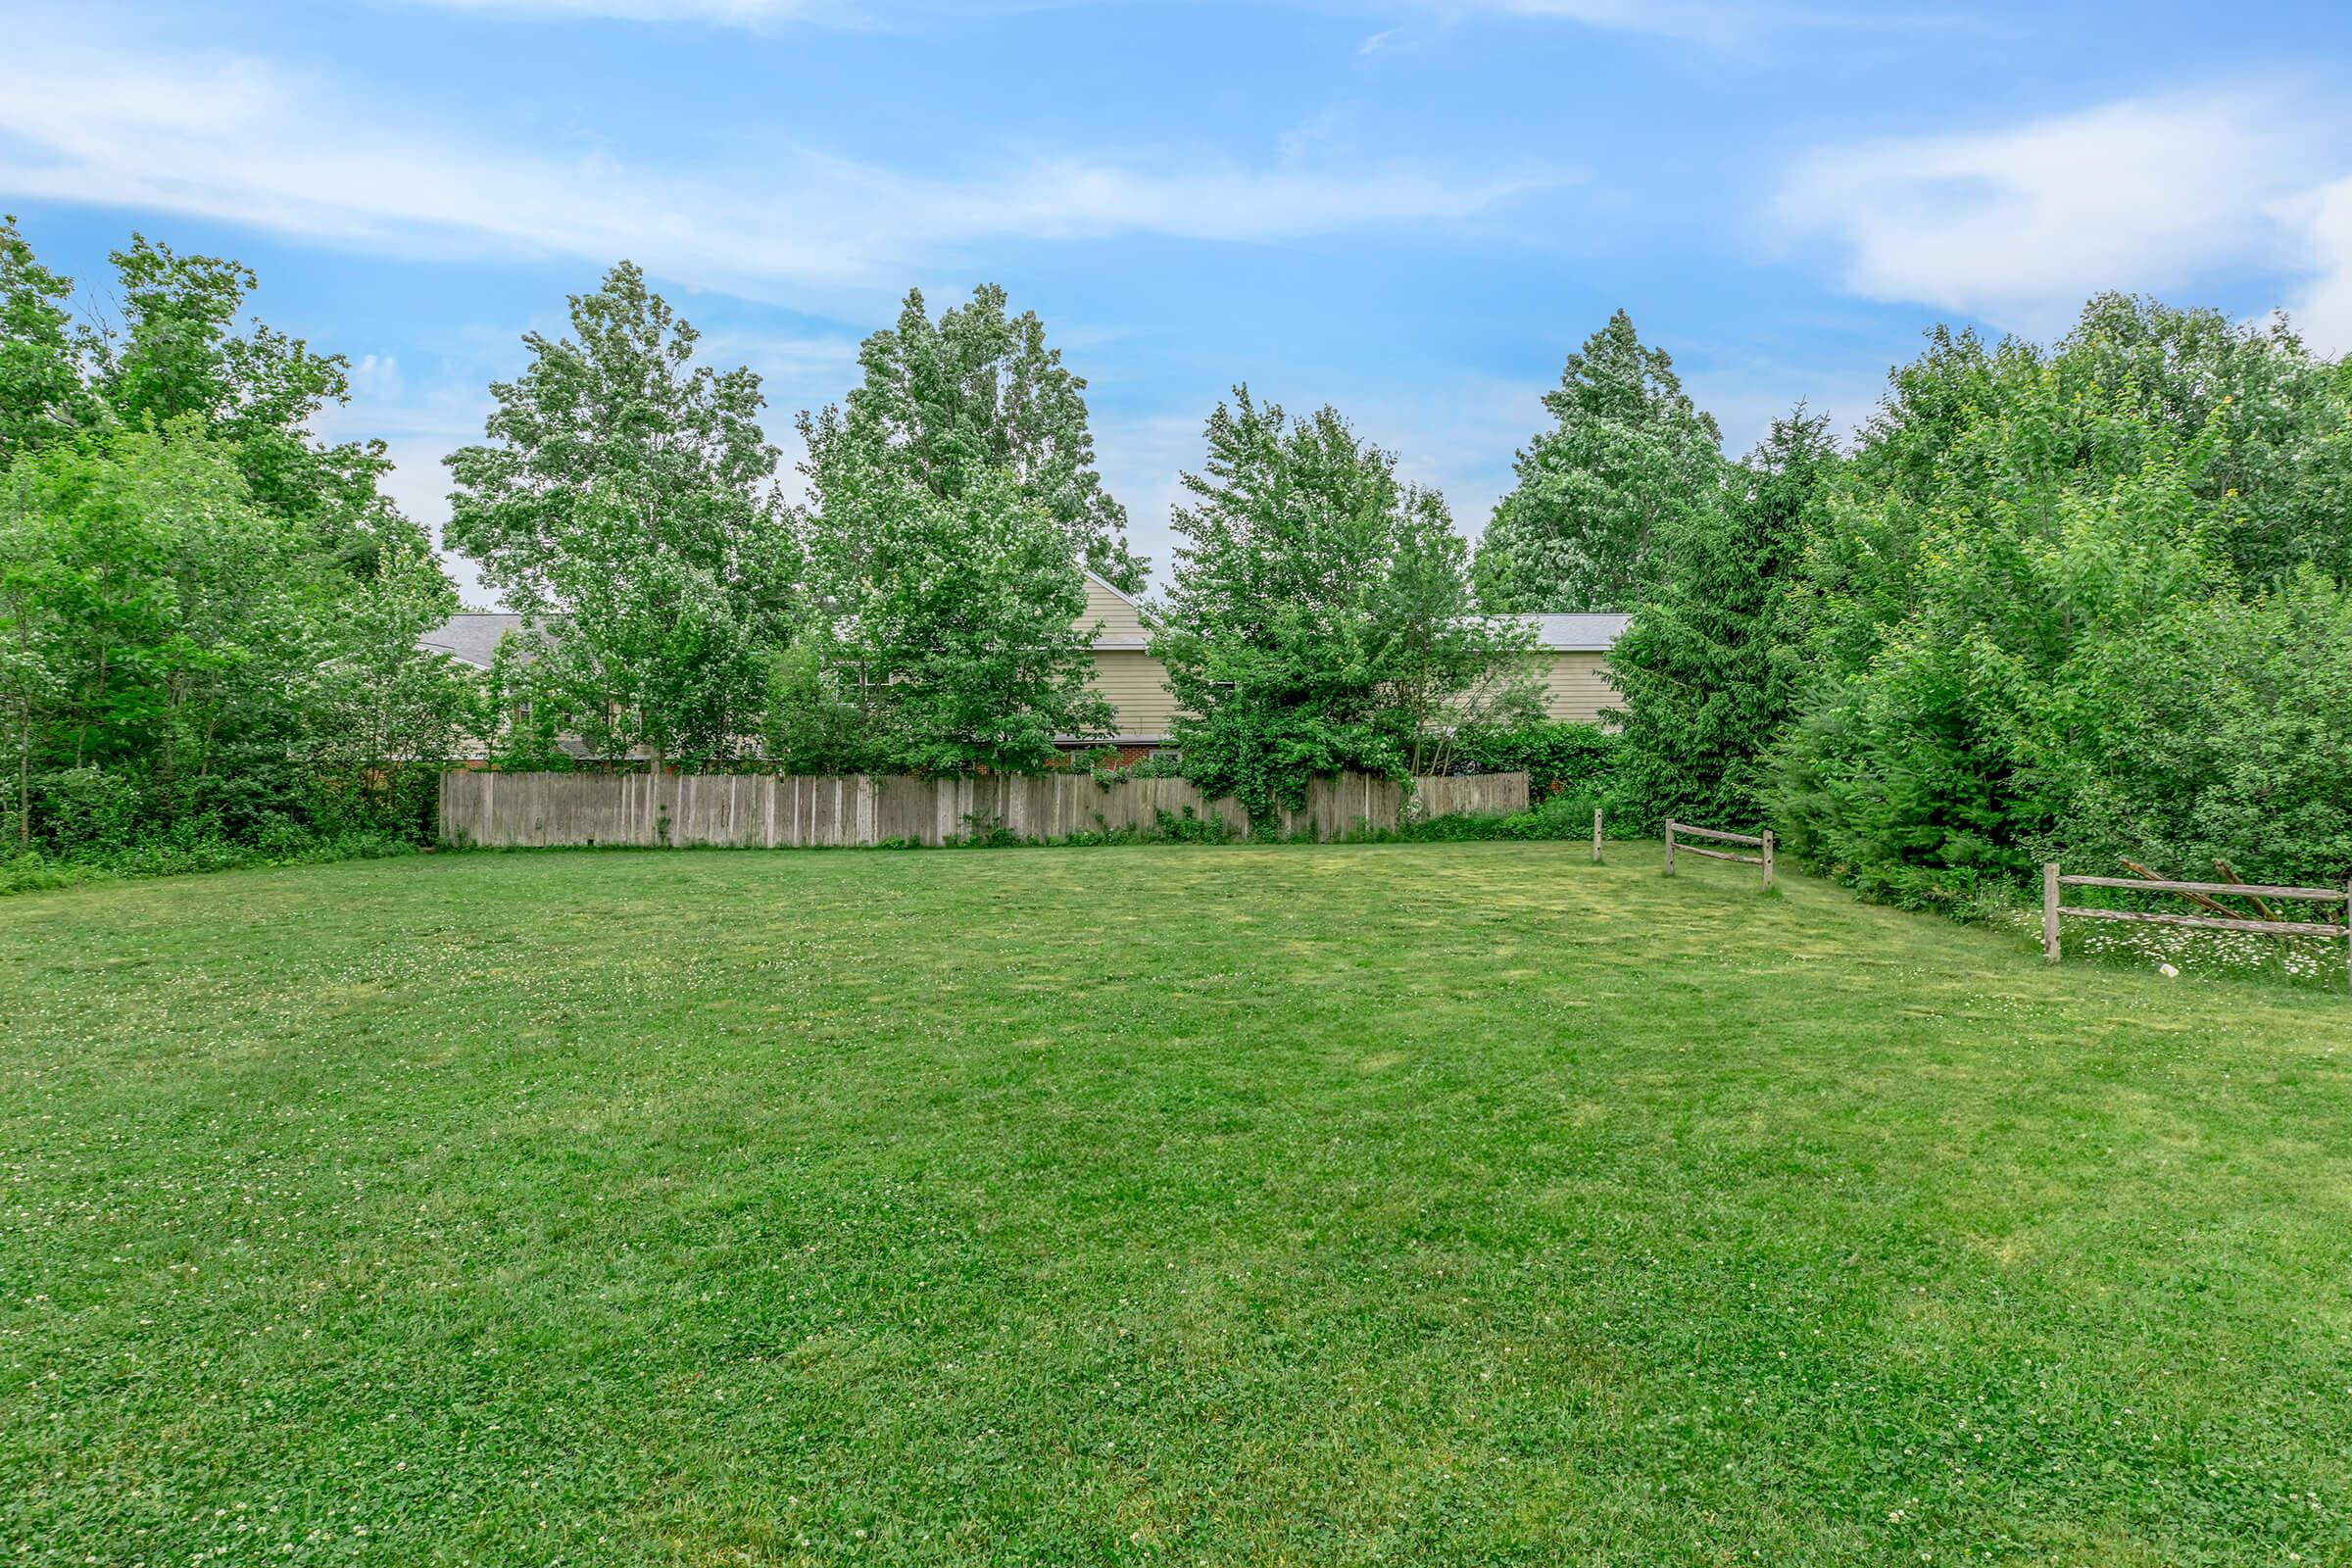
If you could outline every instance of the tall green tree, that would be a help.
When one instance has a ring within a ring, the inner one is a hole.
[[[58,577],[63,559],[56,518],[47,509],[32,504],[33,492],[22,473],[0,466],[0,699],[7,724],[5,745],[14,786],[8,835],[21,851],[29,847],[31,832],[31,780],[50,716],[62,701],[66,681],[57,665],[59,651]]]
[[[251,270],[231,260],[185,254],[135,234],[129,247],[112,254],[121,315],[84,334],[91,363],[91,389],[117,423],[153,428],[189,418],[230,451],[256,504],[308,529],[349,571],[368,574],[387,540],[420,548],[426,538],[379,490],[392,466],[383,441],[323,443],[311,430],[324,409],[349,401],[348,359],[314,353],[305,342],[243,317],[258,280]]]
[[[53,766],[120,768],[159,791],[222,770],[225,760],[257,747],[277,751],[299,726],[298,687],[310,659],[309,628],[323,617],[319,558],[299,525],[255,504],[228,448],[183,417],[161,432],[117,429],[43,448],[10,466],[5,507],[14,538],[36,541],[45,558],[21,564],[39,575],[39,602],[20,601],[19,640],[28,620],[47,644],[44,662],[58,688],[47,731],[31,744],[38,762]]]
[[[66,851],[153,829],[239,835],[299,823],[362,826],[388,761],[422,767],[444,754],[461,682],[415,643],[455,598],[424,537],[377,490],[387,465],[380,443],[328,445],[310,434],[315,416],[346,395],[345,363],[246,318],[255,276],[235,263],[181,254],[139,237],[114,256],[116,308],[98,320],[74,319],[69,280],[41,266],[13,221],[0,222],[0,703],[7,712],[14,838]]]
[[[2352,368],[2312,354],[2284,318],[2244,324],[2214,309],[2178,309],[2148,298],[2110,293],[2094,297],[2050,358],[2069,387],[2096,388],[2189,440],[2211,425],[2220,441],[2199,482],[2203,497],[2219,504],[2231,494],[2252,503],[2233,509],[2214,545],[2249,593],[2283,585],[2306,565],[2352,585]]]
[[[1632,621],[1609,653],[1610,680],[1626,700],[1616,757],[1620,798],[1646,823],[1674,816],[1725,826],[1749,826],[1761,818],[1762,756],[1778,738],[1793,710],[1796,669],[1782,648],[1782,607],[1827,484],[1840,461],[1826,418],[1801,407],[1774,422],[1767,437],[1713,497],[1670,516],[1658,536],[1658,579],[1634,609]]]
[[[1008,317],[1006,291],[993,283],[976,289],[970,301],[931,320],[920,291],[908,292],[896,326],[871,334],[860,347],[861,379],[841,408],[801,416],[809,450],[852,445],[946,503],[959,501],[968,485],[1010,474],[1027,500],[1061,530],[1077,560],[1125,593],[1142,592],[1147,564],[1127,546],[1125,511],[1101,483],[1084,394],[1086,381],[1065,368],[1058,350],[1047,348],[1043,324],[1033,311]]]
[[[45,444],[89,422],[93,401],[82,374],[80,341],[70,306],[72,280],[40,265],[13,216],[0,217],[0,470],[21,453]]]
[[[2342,592],[2314,563],[2336,519],[2311,516],[2284,536],[2250,525],[2303,486],[2303,465],[2247,459],[2244,417],[2221,391],[2196,408],[2152,395],[2138,372],[2114,370],[2114,302],[2094,302],[2082,329],[2052,350],[1938,334],[1921,360],[1904,368],[1849,468],[1827,488],[1784,619],[1800,683],[1797,718],[1774,749],[1768,804],[1789,849],[1882,896],[1915,904],[1966,906],[1979,890],[2023,882],[2044,858],[2116,865],[2122,855],[2195,874],[2219,855],[2274,880],[2334,879],[2352,851],[2330,682],[2344,661],[2311,638],[2342,620]],[[2295,391],[2305,442],[2325,441],[2322,375]],[[2249,582],[2249,543],[2299,564],[2267,585]],[[2249,495],[2214,476],[2232,467],[2262,487]]]
[[[1338,413],[1328,407],[1296,421],[1240,386],[1207,419],[1204,469],[1183,476],[1192,501],[1173,517],[1183,539],[1153,643],[1180,710],[1175,736],[1189,774],[1214,793],[1232,793],[1259,819],[1300,802],[1310,778],[1350,768],[1400,778],[1434,758],[1446,731],[1503,701],[1528,646],[1524,626],[1473,612],[1465,552],[1456,545],[1441,497],[1398,482],[1393,455],[1360,440]]]
[[[483,564],[483,575],[528,622],[541,704],[605,752],[646,748],[658,762],[730,759],[759,731],[768,653],[785,638],[797,578],[791,528],[769,486],[776,458],[758,421],[764,402],[756,373],[694,364],[698,332],[648,287],[640,268],[621,262],[596,291],[570,298],[570,337],[525,336],[532,362],[514,381],[495,384],[486,441],[447,458],[456,486],[447,541]]]
[[[1010,468],[975,468],[962,474],[952,495],[941,495],[857,427],[816,425],[809,464],[811,510],[805,524],[810,612],[803,624],[801,656],[785,663],[769,720],[780,764],[799,770],[850,765],[939,772],[1038,770],[1057,758],[1056,740],[1083,741],[1110,734],[1111,710],[1088,682],[1093,669],[1082,567],[1067,531]]]
[[[1543,396],[1555,426],[1538,435],[1516,458],[1516,486],[1497,504],[1479,550],[1477,565],[1482,594],[1491,610],[1614,612],[1630,606],[1653,581],[1659,537],[1681,514],[1709,503],[1723,476],[1719,429],[1685,394],[1666,352],[1642,345],[1629,316],[1621,310],[1566,361],[1559,386]]]

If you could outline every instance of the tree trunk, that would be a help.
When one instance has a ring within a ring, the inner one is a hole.
[[[18,614],[20,663],[26,685],[23,688],[20,709],[20,730],[19,798],[17,815],[18,845],[21,852],[29,848],[29,760],[33,695],[31,686],[27,612]]]

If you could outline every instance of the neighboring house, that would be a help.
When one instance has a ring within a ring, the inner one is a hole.
[[[1139,603],[1089,571],[1085,577],[1087,604],[1082,622],[1097,626],[1091,649],[1096,671],[1089,683],[1110,703],[1114,712],[1114,733],[1108,744],[1117,747],[1122,764],[1136,761],[1166,746],[1177,713],[1174,699],[1166,684],[1166,667],[1149,652],[1150,635]],[[1074,737],[1055,737],[1065,749],[1098,750],[1104,742],[1081,743]]]
[[[466,663],[487,671],[491,666],[498,648],[506,636],[520,629],[522,617],[512,612],[461,612],[439,627],[417,638],[420,649],[441,653]]]
[[[1533,613],[1523,617],[1533,629],[1544,710],[1549,719],[1593,722],[1623,708],[1622,699],[1606,678],[1606,655],[1632,619],[1629,613],[1615,612]]]
[[[1092,683],[1114,707],[1116,732],[1110,743],[1119,749],[1121,762],[1132,762],[1168,744],[1177,711],[1162,663],[1149,653],[1150,634],[1138,603],[1089,571],[1085,619],[1099,626],[1092,647],[1096,670]],[[1524,616],[1535,635],[1535,653],[1545,714],[1552,719],[1593,723],[1623,704],[1605,678],[1605,656],[1632,617],[1623,613],[1544,613]],[[1060,737],[1065,749],[1084,749],[1074,737]]]
[[[465,611],[417,639],[418,648],[440,654],[483,671],[491,669],[500,645],[509,635],[520,632],[524,617],[511,612]],[[486,760],[490,748],[481,738],[469,736],[461,739],[459,756],[472,764]],[[584,759],[591,755],[585,744],[570,736],[560,737],[556,745],[572,756]],[[519,723],[527,714],[527,705],[516,705],[513,717]]]
[[[1139,603],[1089,571],[1083,623],[1096,628],[1091,647],[1095,669],[1091,683],[1113,706],[1115,733],[1108,744],[1117,747],[1122,763],[1138,760],[1168,744],[1177,712],[1163,664],[1149,653],[1150,634]],[[1553,719],[1594,722],[1623,705],[1604,677],[1606,655],[1631,618],[1623,613],[1542,613],[1524,617],[1533,630],[1545,712]],[[522,625],[519,615],[466,611],[418,640],[421,646],[487,670],[503,638]],[[1066,750],[1094,749],[1105,743],[1059,737]]]

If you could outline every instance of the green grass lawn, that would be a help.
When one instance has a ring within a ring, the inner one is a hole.
[[[1748,869],[1698,862],[1663,881],[1653,846],[1459,846],[444,857],[86,888],[0,904],[0,1562],[2078,1563],[2352,1560],[2352,1001],[2276,986],[2043,967],[2019,940],[1870,907],[1801,877],[1763,900]]]

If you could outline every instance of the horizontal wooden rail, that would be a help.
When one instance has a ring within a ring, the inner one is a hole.
[[[1761,866],[1763,890],[1770,891],[1774,880],[1774,838],[1769,829],[1759,835],[1749,835],[1695,826],[1668,819],[1665,824],[1665,875],[1674,876],[1679,837],[1687,836],[1759,847],[1760,853],[1754,856],[1702,848],[1685,842],[1678,847],[1686,853],[1712,858]]]
[[[2183,915],[2163,912],[2070,906],[2062,906],[2058,912],[2065,916],[2252,932],[2279,936],[2315,936],[2329,937],[2345,935],[2346,927],[2330,922],[2305,922]]]
[[[2143,891],[2263,897],[2325,903],[2346,902],[2348,896],[2346,890],[2253,884],[2149,880],[2140,878],[2077,875],[2062,875],[2059,879],[2061,886],[2084,886]]]
[[[2233,883],[2218,883],[2062,874],[2058,862],[2043,863],[2043,942],[2045,961],[2056,964],[2060,956],[2060,919],[2066,917],[2154,924],[2175,927],[2235,931],[2278,937],[2315,937],[2346,940],[2347,976],[2352,978],[2352,883],[2341,889]],[[2346,923],[2281,920],[2219,915],[2186,915],[2153,911],[2065,906],[2061,902],[2062,887],[2088,887],[2192,896],[2211,908],[2210,895],[2347,905]]]
[[[1694,826],[1690,824],[1668,820],[1667,828],[1679,834],[1718,841],[1736,843],[1754,847],[1761,846],[1765,841],[1763,836],[1742,834]]]

